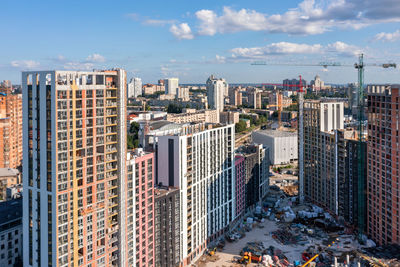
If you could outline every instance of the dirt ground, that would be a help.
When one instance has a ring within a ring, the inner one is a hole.
[[[196,265],[198,267],[204,267],[208,266],[219,267],[237,267],[242,265],[236,263],[233,259],[239,257],[241,250],[246,246],[247,242],[255,242],[259,241],[263,243],[265,247],[273,246],[276,248],[281,250],[288,259],[290,263],[301,259],[302,252],[310,245],[322,245],[322,240],[314,238],[308,238],[310,243],[304,246],[300,244],[296,245],[282,245],[272,238],[270,232],[279,228],[275,221],[266,220],[265,222],[260,224],[264,226],[263,228],[257,227],[259,226],[254,227],[252,231],[246,232],[246,236],[243,238],[231,243],[227,242],[222,251],[218,250],[214,256],[205,259],[203,255],[203,261],[198,261]],[[338,247],[343,247],[343,242],[350,243],[349,239],[344,239]],[[261,266],[256,263],[252,263],[250,266]],[[353,247],[354,245],[348,245]]]

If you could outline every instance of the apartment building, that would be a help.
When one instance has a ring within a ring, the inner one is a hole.
[[[298,153],[303,153],[304,159],[304,173],[299,174],[304,175],[303,179],[304,183],[304,191],[305,199],[317,204],[335,214],[338,214],[338,153],[336,149],[337,143],[337,134],[334,130],[344,129],[344,109],[343,102],[333,99],[325,99],[321,100],[308,100],[304,102],[304,113],[303,117],[304,121],[304,140],[298,140],[303,143],[304,150]]]
[[[126,175],[126,72],[120,69],[87,72],[67,71],[31,71],[22,73],[23,107],[23,133],[25,137],[23,141],[23,225],[23,258],[24,266],[118,266],[120,261],[121,220],[120,191],[123,187]]]
[[[121,194],[120,213],[121,215],[120,234],[120,250],[121,266],[144,266],[148,267],[155,266],[155,252],[154,247],[155,243],[154,236],[154,178],[154,153],[144,152],[140,147],[134,151],[127,153],[127,176],[123,178],[124,182],[120,189]]]
[[[367,181],[367,167],[366,163],[367,151],[367,143],[364,141],[360,143],[358,137],[358,131],[351,129],[344,130],[337,130],[337,140],[338,162],[338,215],[343,217],[346,222],[357,229],[359,228],[359,222],[360,222],[362,229],[360,229],[364,234],[366,230],[366,213],[367,215],[365,194]],[[360,144],[361,146],[364,165],[361,171],[361,176],[363,180],[361,184],[359,182],[359,168],[358,159]],[[363,196],[358,195],[361,192]],[[361,185],[365,185],[361,189]]]
[[[22,94],[11,94],[11,88],[7,88],[4,90],[0,90],[0,113],[0,168],[20,168],[22,163]]]
[[[155,207],[154,211],[155,217],[154,221],[155,251],[155,267],[168,267],[179,266],[180,262],[180,229],[179,222],[180,224],[179,193],[179,189],[177,188],[169,187],[160,185],[156,187],[154,197]]]
[[[179,79],[177,78],[167,78],[169,79],[164,79],[165,90],[165,94],[170,95],[176,96],[178,92],[179,86]]]
[[[127,86],[128,88],[128,98],[137,98],[137,97],[142,95],[143,90],[142,89],[142,82],[141,78],[140,78],[134,77],[136,78],[131,78],[131,79]]]
[[[399,202],[400,158],[399,135],[400,113],[400,85],[373,85],[368,87],[368,145],[367,149],[368,153],[367,158],[367,197],[368,223],[367,230],[368,236],[380,245],[385,244],[400,244],[400,233]]]
[[[235,218],[239,218],[243,216],[245,211],[245,164],[245,158],[244,157],[240,155],[236,155],[235,158],[235,177],[236,193],[236,203]]]
[[[3,202],[0,203],[0,212],[3,216],[0,217],[0,266],[22,266],[22,203],[22,199],[21,198],[17,199]]]
[[[188,109],[181,113],[170,113],[166,115],[166,120],[171,122],[180,123],[200,122],[211,123],[219,123],[220,121],[219,111],[217,110],[202,110],[198,111],[196,110]]]
[[[224,108],[224,99],[225,95],[228,96],[228,90],[229,86],[225,80],[221,78],[219,79],[212,75],[207,79],[206,84],[207,92],[208,104],[208,108],[217,110],[220,112],[222,112]]]
[[[260,89],[256,88],[249,88],[247,89],[248,95],[248,103],[251,108],[257,109],[261,109],[262,105],[261,94],[262,91]]]
[[[240,115],[239,112],[229,111],[225,111],[227,112],[220,112],[219,116],[220,118],[220,123],[227,124],[234,124],[238,123],[240,119]]]
[[[229,90],[229,104],[233,106],[241,106],[242,104],[242,98],[241,87],[237,87]]]
[[[158,136],[157,152],[158,164],[158,181],[165,185],[178,187],[180,191],[180,232],[181,236],[180,245],[180,257],[185,267],[196,260],[204,252],[208,243],[213,241],[225,233],[235,216],[236,205],[234,157],[234,148],[235,136],[234,125],[221,126],[210,124],[201,124],[201,128],[194,131],[174,135]]]
[[[261,204],[261,202],[266,196],[269,190],[269,168],[270,164],[269,157],[269,148],[265,147],[261,144],[250,144],[252,145],[242,146],[237,152],[244,157],[245,175],[245,207],[248,208],[254,207],[257,205]]]

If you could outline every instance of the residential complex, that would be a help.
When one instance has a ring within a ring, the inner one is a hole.
[[[13,169],[21,167],[22,161],[22,94],[11,94],[11,88],[7,88],[2,91],[0,87],[0,168],[13,168]]]
[[[220,122],[220,118],[219,111],[217,110],[200,110],[200,111],[193,109],[184,109],[182,113],[170,113],[166,115],[166,120],[169,121],[177,123],[203,122],[210,123],[218,123]]]
[[[165,186],[157,186],[155,190],[155,198],[154,202],[155,207],[154,211],[155,217],[154,221],[155,229],[154,235],[155,239],[155,266],[160,267],[179,266],[181,261],[180,256],[180,208],[179,189]]]
[[[129,81],[127,88],[128,86],[128,98],[137,98],[137,97],[142,95],[142,81],[141,79],[136,77],[137,78],[132,78],[130,82]]]
[[[228,89],[228,85],[225,80],[221,78],[219,79],[211,75],[208,79],[206,83],[207,90],[208,104],[208,108],[211,109],[215,109],[219,111],[220,112],[222,112],[224,108],[224,99],[225,95],[229,95],[227,93]]]
[[[245,179],[246,175],[245,168],[245,159],[244,157],[240,155],[236,155],[235,158],[235,170],[236,200],[236,207],[235,214],[236,218],[241,218],[244,214],[246,205],[245,204]]]
[[[178,92],[179,86],[179,79],[177,78],[167,78],[169,79],[164,79],[165,90],[165,94],[170,95],[176,96]]]
[[[23,214],[22,211],[22,199],[16,199],[14,200],[6,201],[0,203],[0,212],[3,216],[0,217],[0,266],[23,266],[22,263],[22,218]]]
[[[400,160],[399,156],[400,150],[399,144],[400,104],[400,85],[372,85],[368,87],[368,154],[366,163],[368,167],[367,172],[367,205],[368,215],[367,219],[368,223],[367,230],[368,235],[379,244],[400,244],[400,237],[399,200]]]
[[[191,263],[203,253],[208,243],[213,241],[224,233],[228,228],[231,222],[235,217],[235,181],[234,148],[235,137],[233,125],[217,127],[211,124],[203,124],[202,128],[189,134],[183,133],[173,135],[159,136],[157,153],[158,163],[158,182],[164,185],[178,187],[180,191],[180,231],[181,237],[180,256],[185,266]]]
[[[102,266],[119,266],[121,230],[121,215],[120,189],[124,188],[126,173],[126,74],[123,69],[90,72],[56,71],[22,72],[23,103],[24,133],[23,150],[23,213],[23,258],[24,266],[79,266],[83,265]]]

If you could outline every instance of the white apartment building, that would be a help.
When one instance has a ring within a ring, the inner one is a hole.
[[[126,71],[119,69],[87,72],[71,71],[31,71],[22,73],[23,109],[23,167],[23,261],[25,266],[118,266],[121,257],[120,242],[121,217],[119,203],[119,190],[126,174]]]
[[[142,82],[141,78],[137,78],[137,77],[131,79],[129,84],[128,85],[128,98],[137,98],[137,97],[142,95]]]
[[[226,81],[222,78],[218,79],[211,75],[208,79],[206,83],[207,92],[208,104],[208,108],[211,109],[216,109],[221,112],[223,111],[224,107],[224,99],[225,95],[228,96],[228,87],[229,87]]]
[[[235,206],[235,173],[234,154],[235,130],[233,124],[221,127],[205,124],[205,128],[190,134],[182,134],[158,136],[158,182],[166,185],[179,187],[180,193],[180,212],[181,216],[180,227],[181,237],[180,252],[184,267],[194,261],[205,251],[208,242],[215,240],[218,236],[222,235],[234,218]]]
[[[170,95],[177,95],[179,87],[179,79],[177,78],[166,78],[168,79],[164,79],[165,89],[165,94]]]

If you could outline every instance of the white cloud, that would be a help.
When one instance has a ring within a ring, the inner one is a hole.
[[[182,23],[177,26],[174,23],[170,28],[170,32],[178,39],[192,39],[194,38],[194,34],[193,36],[191,29],[187,23]]]
[[[198,34],[211,36],[217,34],[233,33],[243,31],[263,31],[273,33],[280,33],[310,35],[319,34],[338,28],[342,28],[359,29],[373,24],[391,22],[400,22],[400,1],[396,0],[380,0],[378,6],[375,0],[305,0],[297,6],[281,14],[266,14],[258,12],[255,10],[245,9],[235,10],[229,7],[224,7],[222,12],[219,16],[215,11],[206,9],[200,10],[195,13],[198,23]]]
[[[225,63],[226,61],[226,57],[218,55],[216,55],[216,62],[219,63]]]
[[[394,42],[395,41],[400,40],[400,30],[396,30],[396,31],[392,33],[388,33],[382,32],[377,34],[374,39],[380,41]]]
[[[30,60],[14,60],[16,61],[11,61],[10,65],[13,67],[23,69],[33,69],[39,67],[40,63],[36,61]]]
[[[341,42],[337,42],[324,46],[320,44],[311,44],[313,45],[305,44],[294,43],[284,42],[280,42],[278,43],[272,43],[268,45],[261,47],[255,47],[245,48],[241,47],[232,49],[231,48],[232,58],[241,59],[264,59],[268,56],[275,55],[313,54],[325,54],[330,52],[335,53],[342,56],[353,56],[361,53],[361,49],[355,46],[351,45]]]
[[[102,55],[95,53],[91,55],[89,55],[86,59],[86,61],[91,62],[104,62],[105,60],[105,59]]]

